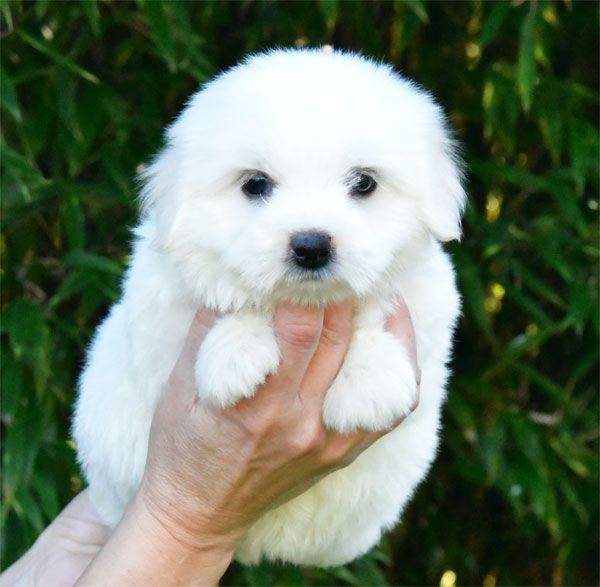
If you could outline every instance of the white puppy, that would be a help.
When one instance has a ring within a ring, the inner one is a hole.
[[[74,425],[75,440],[96,506],[110,524],[118,522],[143,475],[150,427],[157,398],[172,369],[197,307],[211,307],[227,313],[211,330],[199,352],[196,373],[199,393],[214,406],[226,407],[249,395],[278,367],[279,353],[272,325],[273,308],[281,299],[313,305],[353,298],[357,306],[352,343],[343,366],[324,402],[323,419],[330,430],[385,429],[410,412],[417,395],[415,376],[405,347],[382,327],[398,298],[404,298],[413,320],[422,375],[419,406],[403,424],[365,451],[353,464],[326,477],[306,493],[266,514],[252,526],[236,553],[240,561],[254,564],[264,557],[309,565],[340,565],[360,555],[377,543],[383,530],[396,524],[402,509],[434,459],[453,328],[460,309],[452,267],[439,242],[459,238],[464,195],[452,142],[446,131],[443,114],[430,96],[386,67],[356,55],[308,50],[282,50],[255,56],[218,77],[195,95],[167,132],[166,146],[147,171],[143,193],[144,213],[136,234],[133,258],[125,280],[123,296],[96,333],[83,374]]]

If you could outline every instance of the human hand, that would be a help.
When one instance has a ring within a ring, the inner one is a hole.
[[[275,327],[281,351],[281,366],[257,392],[254,398],[240,402],[231,409],[216,412],[198,398],[190,375],[198,348],[215,318],[203,312],[197,316],[179,361],[172,374],[170,385],[158,407],[152,429],[147,466],[140,496],[154,516],[179,540],[193,547],[212,544],[232,552],[237,540],[260,515],[303,492],[327,474],[350,463],[357,455],[383,435],[386,431],[341,435],[324,429],[321,415],[323,398],[342,365],[351,337],[352,307],[348,303],[329,307],[325,311],[285,305],[279,308],[275,317]],[[406,306],[402,304],[386,326],[406,344],[418,379],[414,334]]]

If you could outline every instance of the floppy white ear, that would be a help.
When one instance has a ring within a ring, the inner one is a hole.
[[[432,174],[428,181],[423,203],[423,211],[425,223],[434,236],[440,241],[460,240],[461,232],[461,219],[466,203],[466,195],[462,185],[462,164],[456,152],[456,146],[445,134],[440,137],[438,148],[433,149],[429,167]]]
[[[140,195],[142,216],[152,216],[156,227],[155,237],[153,243],[156,247],[161,249],[168,248],[172,235],[176,227],[181,206],[181,197],[178,179],[180,175],[179,170],[179,163],[175,155],[175,149],[167,145],[154,159],[143,174],[142,178],[143,184]]]

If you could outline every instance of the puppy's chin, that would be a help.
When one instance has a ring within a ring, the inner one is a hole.
[[[320,306],[332,303],[337,303],[348,299],[357,297],[357,293],[344,281],[337,279],[326,272],[296,272],[291,274],[283,281],[278,283],[273,290],[272,297],[275,302],[286,301],[303,305]]]

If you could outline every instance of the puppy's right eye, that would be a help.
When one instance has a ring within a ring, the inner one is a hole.
[[[263,199],[271,195],[273,188],[273,183],[271,179],[262,173],[256,173],[246,180],[242,186],[242,190],[249,199]]]

